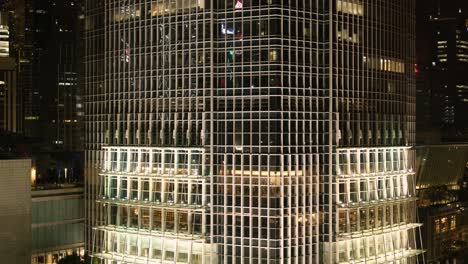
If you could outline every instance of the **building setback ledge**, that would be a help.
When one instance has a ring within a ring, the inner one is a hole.
[[[97,226],[92,229],[108,232],[124,233],[144,236],[153,237],[160,237],[176,239],[185,240],[197,241],[204,242],[204,235],[194,235],[179,233],[163,232],[152,230],[134,229],[115,226]]]
[[[134,200],[136,201],[130,200],[108,199],[99,199],[95,202],[108,204],[125,205],[150,208],[161,208],[181,210],[194,211],[205,211],[209,208],[207,206],[197,205],[178,204],[164,203],[144,202],[146,201]]]
[[[378,200],[367,202],[345,203],[337,204],[339,210],[353,209],[360,208],[367,208],[382,205],[388,205],[399,204],[408,202],[412,202],[418,200],[418,198],[416,197],[405,197],[401,198],[395,197],[397,198]]]
[[[98,174],[101,176],[116,176],[131,178],[154,179],[154,178],[169,179],[174,180],[172,179],[191,180],[203,180],[209,178],[209,176],[192,175],[186,174],[163,174],[150,172],[144,173],[130,172],[108,171],[104,171]]]
[[[338,241],[342,241],[350,239],[359,238],[370,237],[376,235],[380,235],[393,232],[396,231],[402,231],[412,229],[414,229],[422,226],[422,224],[418,223],[401,223],[403,224],[394,225],[382,228],[378,228],[365,230],[359,232],[349,233],[344,233],[338,234]]]
[[[339,262],[339,264],[349,264],[364,263],[368,264],[381,263],[387,263],[391,261],[395,261],[419,255],[424,253],[426,251],[424,250],[411,249],[407,250],[399,250],[376,256],[366,257],[357,260],[353,260],[348,262]]]

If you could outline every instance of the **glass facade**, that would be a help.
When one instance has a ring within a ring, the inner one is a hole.
[[[0,24],[0,56],[3,57],[9,57],[9,33],[8,26],[6,26],[2,24]]]
[[[31,235],[31,244],[32,250],[31,259],[31,263],[36,264],[50,264],[59,263],[60,259],[66,256],[75,253],[83,257],[84,255],[84,214],[85,216],[83,188],[75,188],[71,187],[63,188],[48,188],[42,186],[31,191],[31,199],[32,203],[31,212],[32,216]]]
[[[376,262],[412,263],[417,261],[419,236],[414,199],[414,71],[414,1],[340,0],[258,0],[99,1],[86,0],[86,98],[87,220],[90,227],[87,233],[87,248],[106,263],[345,263]]]

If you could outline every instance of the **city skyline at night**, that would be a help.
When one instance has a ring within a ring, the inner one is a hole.
[[[468,78],[468,0],[45,0],[1,0],[0,5],[0,204],[2,216],[0,222],[1,263],[62,264],[202,264],[332,264],[382,263],[403,264],[461,264],[468,258]]]

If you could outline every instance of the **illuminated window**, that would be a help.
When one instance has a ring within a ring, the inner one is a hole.
[[[448,217],[442,217],[440,218],[435,220],[434,225],[435,223],[435,234],[444,233],[450,230],[452,230],[451,227],[450,225],[449,227],[449,221]]]
[[[141,227],[145,229],[150,229],[150,213],[149,209],[145,208],[142,208],[141,211]]]
[[[221,24],[221,33],[224,35],[234,35],[234,31],[232,27],[233,26],[226,26],[225,24]]]
[[[141,15],[139,6],[135,7],[136,6],[126,6],[118,9],[115,9],[114,16],[114,21],[116,21],[118,22],[136,18],[140,17],[140,15]]]
[[[441,232],[447,232],[448,230],[448,219],[447,217],[443,217],[442,219],[441,217]]]
[[[350,32],[346,29],[344,29],[340,31],[337,31],[337,38],[340,42],[341,40],[353,43],[359,43],[359,36],[358,34],[353,32]]]
[[[162,228],[162,214],[161,210],[154,210],[153,213],[152,229],[155,230],[161,230]]]
[[[175,223],[174,212],[172,211],[167,211],[165,215],[165,231],[174,231]]]
[[[272,61],[278,61],[278,52],[277,50],[273,50],[269,52],[269,60]]]
[[[450,215],[450,230],[455,230],[456,228],[456,215],[452,215],[451,217]]]
[[[188,232],[189,229],[188,228],[189,223],[188,222],[188,216],[187,212],[181,212],[179,213],[178,222],[178,231],[184,232]]]
[[[195,8],[197,8],[204,9],[205,3],[204,5],[205,0],[177,0],[175,1],[155,3],[152,4],[151,13],[152,16],[159,16],[165,14],[172,14],[180,12],[184,10]]]
[[[138,223],[139,209],[136,207],[132,207],[130,210],[130,219],[129,226],[134,228],[138,228]]]
[[[404,73],[405,71],[405,66],[403,62],[392,59],[381,58],[377,59],[378,58],[373,58],[363,57],[363,63],[365,63],[370,69],[374,69],[383,71],[399,73]]]
[[[363,14],[363,5],[359,3],[341,0],[338,0],[337,3],[337,11],[340,12],[349,14],[362,16]]]
[[[149,238],[147,237],[142,237],[141,240],[141,256],[144,257],[149,257],[150,245]]]
[[[0,26],[0,57],[8,57],[9,55],[9,34],[8,27]]]

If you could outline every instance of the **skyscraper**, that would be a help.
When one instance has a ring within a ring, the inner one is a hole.
[[[79,34],[79,5],[77,1],[69,0],[54,4],[49,9],[50,15],[56,22],[50,27],[49,36],[50,40],[46,46],[46,53],[48,57],[45,63],[47,66],[54,67],[54,70],[45,71],[41,72],[43,76],[53,81],[49,89],[42,89],[41,95],[49,107],[42,114],[41,118],[46,127],[51,129],[43,138],[48,141],[67,151],[82,151],[83,125],[82,127],[83,115],[82,93],[79,87],[78,77],[78,73],[80,65]]]
[[[465,73],[468,71],[468,2],[461,0],[448,1],[436,0],[421,1],[418,13],[418,66],[419,70],[417,95],[418,101],[418,141],[427,143],[450,142],[465,142],[468,138],[468,121],[466,113],[468,109],[468,79]],[[429,135],[438,129],[441,135]]]
[[[85,21],[86,39],[86,149],[87,248],[93,256],[109,263],[297,263],[416,262],[420,252],[414,195],[414,142],[415,114],[414,1],[402,0],[311,0],[305,1],[263,0],[259,1],[235,0],[230,1],[194,0],[161,1],[87,0]]]
[[[18,104],[20,104],[17,99],[17,80],[15,60],[10,57],[0,57],[0,131],[5,133],[6,132],[13,133],[17,132],[17,126]]]
[[[24,60],[21,58],[21,54],[24,44],[24,0],[6,0],[0,2],[0,9],[1,13],[0,24],[0,57],[11,57],[3,61],[3,65],[8,61],[10,62],[5,65],[8,65],[10,78],[8,86],[0,88],[7,92],[10,101],[5,105],[8,105],[4,113],[10,117],[4,119],[9,119],[9,124],[2,127],[6,131],[19,134],[23,132],[24,114],[23,85],[24,75],[22,75],[22,64]]]
[[[0,5],[0,132],[5,132],[14,133],[19,132],[20,128],[19,121],[21,110],[21,104],[20,97],[17,85],[17,81],[16,62],[13,56],[10,56],[10,29],[7,12],[3,11]]]
[[[0,13],[0,57],[8,57],[10,56],[9,49],[9,29],[7,16],[4,12]]]

